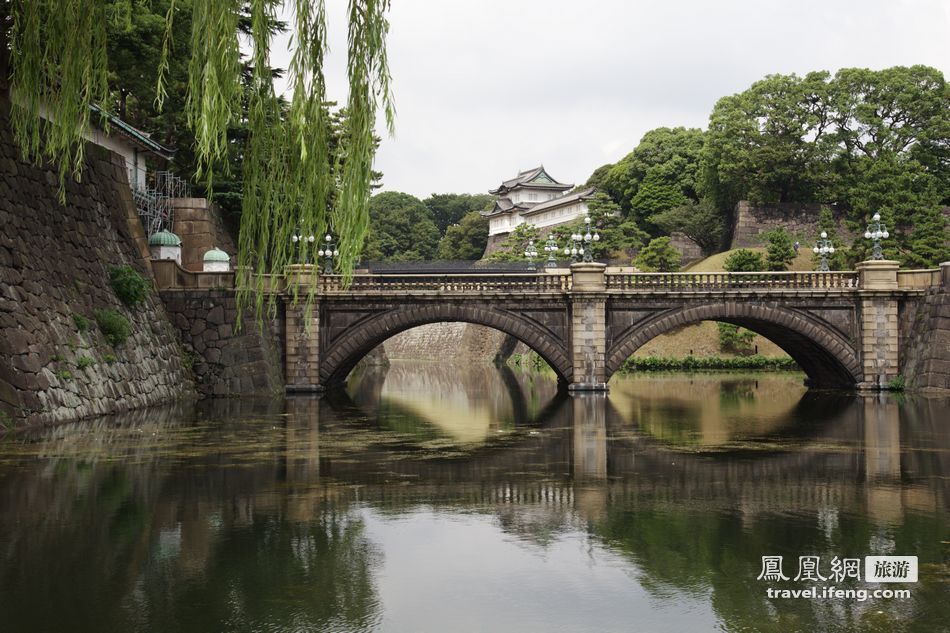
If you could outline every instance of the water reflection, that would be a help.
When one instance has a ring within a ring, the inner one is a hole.
[[[946,598],[950,445],[945,419],[948,400],[801,392],[797,377],[671,377],[617,381],[610,394],[565,395],[535,376],[478,368],[452,376],[444,366],[424,365],[362,375],[349,392],[277,401],[219,401],[164,409],[5,438],[0,449],[0,621],[11,631],[411,631],[424,630],[575,631],[707,631],[940,631],[950,619]],[[852,557],[886,553],[919,555],[922,579],[908,600],[780,600],[767,598],[759,575],[762,555]]]

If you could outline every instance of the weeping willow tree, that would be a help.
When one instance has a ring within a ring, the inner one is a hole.
[[[338,270],[348,278],[360,255],[369,222],[368,208],[375,146],[374,131],[377,111],[381,108],[391,134],[394,117],[386,52],[388,0],[349,0],[347,65],[349,83],[343,164],[332,165],[324,67],[327,51],[327,19],[324,0],[286,0],[293,13],[292,54],[288,77],[293,91],[289,104],[283,104],[276,94],[268,59],[279,0],[172,0],[166,16],[165,44],[158,71],[157,101],[164,100],[170,40],[177,10],[186,2],[192,10],[192,56],[188,65],[188,86],[185,104],[187,120],[195,136],[196,176],[213,189],[215,170],[227,164],[228,127],[244,115],[249,133],[243,157],[244,191],[237,264],[253,271],[241,295],[245,302],[254,296],[259,317],[262,313],[266,274],[303,261],[309,254],[293,248],[293,233],[321,236],[332,230],[339,238]],[[0,0],[4,40],[0,67],[11,91],[11,117],[15,138],[25,158],[57,166],[62,184],[66,178],[79,178],[84,163],[83,140],[90,128],[90,105],[108,101],[106,21],[127,19],[142,0],[117,1],[108,7],[100,0]],[[239,19],[242,11],[250,14],[250,77],[244,86]],[[312,286],[306,302],[312,305]]]

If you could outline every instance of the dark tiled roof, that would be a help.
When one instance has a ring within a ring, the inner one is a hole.
[[[123,135],[141,148],[151,152],[167,160],[170,159],[176,150],[174,148],[166,146],[152,139],[146,132],[142,131],[113,115],[107,112],[95,104],[91,104],[90,107],[94,114],[100,115],[106,119],[111,129],[117,131]],[[93,122],[98,124],[97,118],[93,116]]]
[[[570,184],[561,183],[555,180],[547,173],[542,165],[535,168],[520,172],[515,178],[504,181],[498,188],[489,191],[489,193],[496,195],[500,195],[520,186],[529,185],[533,188],[541,188],[561,190],[569,189],[574,185]],[[538,182],[532,183],[531,181],[542,174],[548,178],[551,182]]]
[[[491,210],[481,212],[482,217],[489,217],[501,214],[510,213],[515,210],[525,212],[529,207],[528,205],[523,203],[515,204],[507,197],[502,197],[497,199],[496,200],[495,205]]]

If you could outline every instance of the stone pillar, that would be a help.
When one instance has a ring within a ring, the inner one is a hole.
[[[286,391],[291,392],[315,392],[321,390],[319,374],[320,349],[319,302],[313,305],[308,319],[304,302],[292,303],[288,298],[285,305],[285,375]]]
[[[206,198],[173,198],[169,202],[173,209],[172,214],[172,232],[178,235],[182,241],[181,259],[180,264],[185,270],[194,271],[202,271],[203,255],[215,246],[215,231],[211,215],[210,206]]]
[[[939,265],[941,273],[941,279],[942,285],[946,287],[950,287],[950,262],[944,262]]]
[[[859,320],[863,369],[863,379],[857,388],[868,390],[886,389],[899,372],[898,355],[899,338],[898,315],[898,302],[895,296],[890,294],[898,289],[897,280],[898,262],[887,260],[872,260],[859,263],[857,267],[860,277],[860,316]]]
[[[571,267],[572,278],[571,305],[571,354],[573,369],[573,379],[568,389],[574,391],[607,391],[605,364],[606,360],[606,298],[605,273],[606,265],[594,262],[588,263],[574,263]]]

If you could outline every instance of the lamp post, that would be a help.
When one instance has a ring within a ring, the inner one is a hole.
[[[303,254],[302,259],[303,264],[308,264],[308,251],[307,244],[312,245],[315,241],[315,236],[311,234],[306,236],[301,233],[299,226],[298,226],[291,237],[293,245],[298,252],[298,259],[301,249]]]
[[[524,252],[525,257],[528,259],[530,270],[536,270],[534,263],[534,258],[538,257],[539,254],[535,246],[533,239],[529,240],[529,241],[525,251]]]
[[[819,271],[826,272],[830,270],[828,262],[828,256],[835,254],[835,248],[831,240],[827,239],[827,231],[821,231],[820,238],[816,242],[816,246],[812,249],[814,253],[820,255],[820,266]]]
[[[339,251],[333,243],[331,234],[328,232],[324,239],[325,243],[317,253],[318,257],[322,258],[324,262],[324,268],[323,272],[326,274],[333,274],[333,259],[339,256]]]
[[[545,265],[546,268],[556,268],[557,264],[556,255],[559,250],[557,243],[552,234],[549,234],[543,250],[548,253],[548,256]]]
[[[586,247],[582,250],[584,262],[593,262],[592,242],[597,242],[601,239],[595,227],[591,233],[591,219],[589,215],[586,215],[584,220],[586,231],[582,238]]]
[[[880,221],[881,217],[879,213],[875,213],[872,217],[872,221],[868,225],[864,237],[868,239],[872,240],[872,259],[877,260],[883,260],[884,258],[881,242],[882,239],[887,239],[889,234],[884,223]]]

